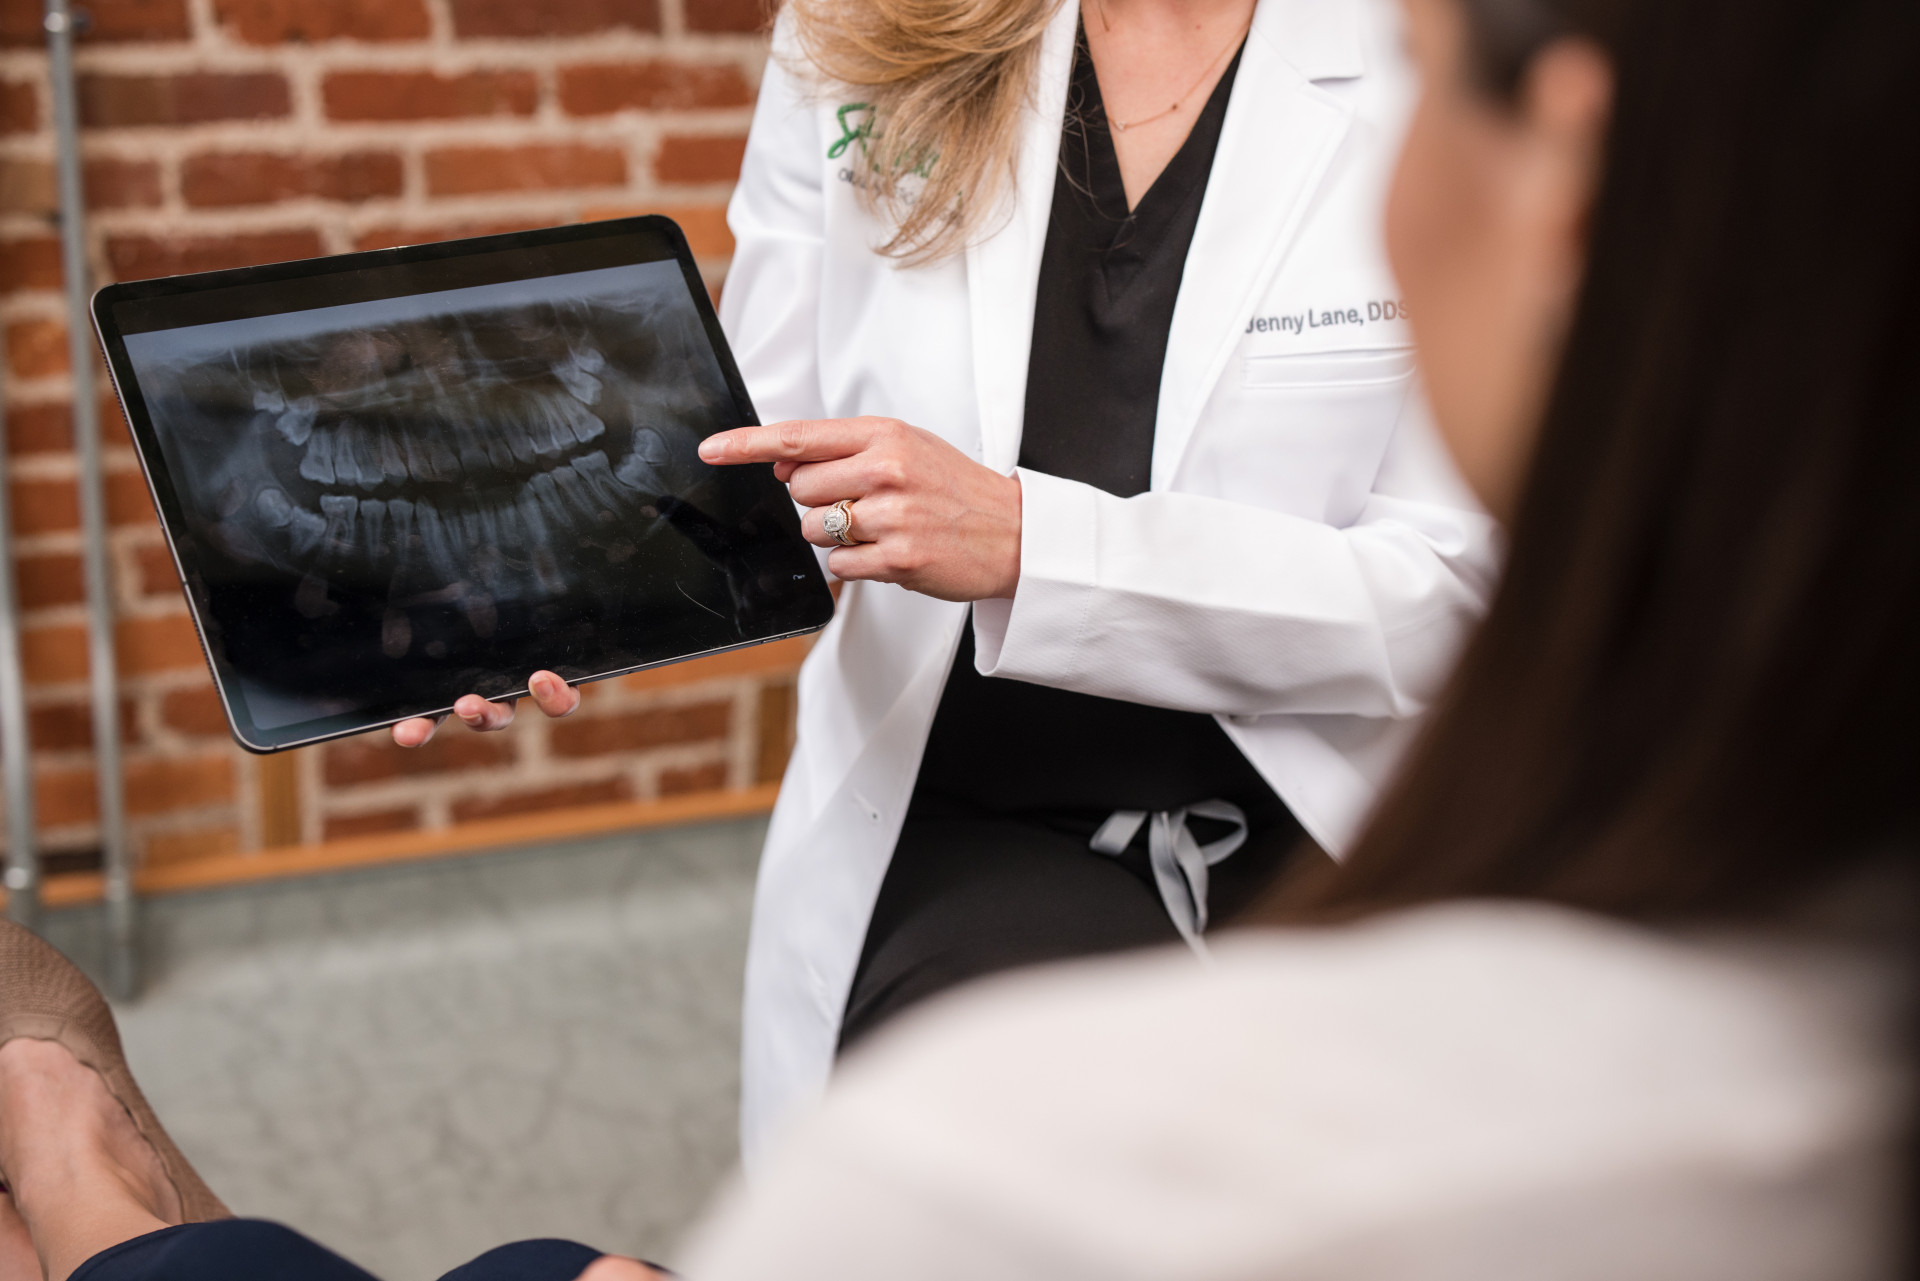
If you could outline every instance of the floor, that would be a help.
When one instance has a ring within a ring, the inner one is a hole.
[[[483,1249],[512,1238],[556,1235],[672,1263],[676,1240],[733,1163],[737,1082],[738,1002],[751,881],[764,824],[749,821],[659,831],[550,848],[153,900],[144,919],[148,975],[143,997],[118,1011],[133,1068],[176,1140],[235,1211],[290,1223],[390,1281],[427,1281]],[[100,922],[90,910],[56,914],[47,934],[96,973]]]

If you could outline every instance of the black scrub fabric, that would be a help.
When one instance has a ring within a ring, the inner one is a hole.
[[[372,1274],[287,1227],[263,1220],[231,1219],[170,1227],[114,1246],[85,1261],[70,1275],[72,1281],[378,1281]],[[572,1281],[604,1253],[570,1241],[549,1239],[525,1241],[499,1247],[444,1275],[440,1281]]]
[[[874,909],[842,1025],[843,1049],[906,1007],[955,984],[1016,966],[1179,940],[1148,869],[1145,829],[1119,859],[1093,852],[1088,841],[1114,810],[1171,810],[1214,797],[1236,802],[1249,816],[1248,844],[1213,870],[1208,905],[1217,922],[1263,890],[1301,834],[1290,812],[1211,717],[978,675],[971,626],[965,632],[930,733],[909,812]],[[1077,47],[1037,294],[1019,465],[1130,497],[1149,489],[1159,390],[1172,315],[1240,59],[1237,53],[1198,116],[1183,146],[1130,212],[1084,32]],[[1193,819],[1189,827],[1203,843],[1229,829]]]

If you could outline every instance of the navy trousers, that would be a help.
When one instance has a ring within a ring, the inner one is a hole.
[[[167,1228],[114,1246],[90,1258],[71,1275],[70,1281],[375,1281],[372,1274],[287,1227],[261,1220],[232,1219]],[[440,1281],[572,1281],[604,1252],[565,1240],[530,1240],[499,1247],[446,1274]]]

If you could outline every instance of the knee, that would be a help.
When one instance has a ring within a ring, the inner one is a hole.
[[[659,1281],[663,1274],[630,1258],[607,1255],[599,1258],[579,1275],[578,1281]]]

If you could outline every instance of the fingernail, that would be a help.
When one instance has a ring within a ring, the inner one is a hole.
[[[554,683],[551,677],[536,677],[531,683],[532,692],[543,698],[550,698],[555,694]]]
[[[716,438],[709,438],[702,441],[698,449],[700,457],[705,461],[712,462],[717,461],[725,454],[725,446]]]

